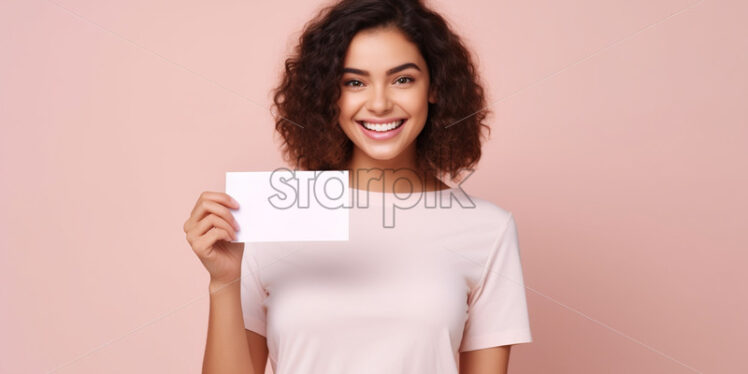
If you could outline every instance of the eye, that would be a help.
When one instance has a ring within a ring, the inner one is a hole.
[[[361,84],[363,83],[357,80],[349,80],[345,82],[344,85],[345,86],[360,87],[360,85],[352,85],[349,83],[353,83],[355,82],[359,84]]]
[[[404,83],[402,84],[413,82],[414,80],[412,77],[404,76],[400,77],[395,81],[397,82]],[[402,81],[405,80],[407,81]]]

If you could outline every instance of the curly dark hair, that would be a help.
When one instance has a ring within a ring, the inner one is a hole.
[[[448,174],[453,181],[466,169],[470,169],[479,161],[481,154],[481,128],[491,129],[482,122],[490,112],[486,109],[484,91],[470,53],[442,16],[426,7],[420,0],[342,0],[320,10],[317,16],[306,24],[292,56],[286,59],[282,82],[273,92],[275,129],[283,137],[283,158],[295,167],[306,170],[344,170],[352,154],[353,143],[342,130],[338,122],[339,109],[337,103],[341,93],[342,66],[351,40],[361,30],[395,26],[417,47],[427,63],[431,84],[430,90],[435,90],[437,103],[428,103],[428,115],[425,126],[416,139],[416,167],[423,175],[440,177]]]

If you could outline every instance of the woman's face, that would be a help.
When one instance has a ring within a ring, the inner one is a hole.
[[[397,28],[380,29],[360,31],[351,41],[343,64],[344,70],[341,83],[341,96],[338,103],[340,111],[339,122],[342,129],[354,144],[354,158],[359,160],[365,158],[373,162],[396,159],[411,160],[415,153],[415,139],[424,127],[428,112],[428,101],[434,103],[433,96],[429,98],[430,79],[426,63],[415,44],[410,43]]]

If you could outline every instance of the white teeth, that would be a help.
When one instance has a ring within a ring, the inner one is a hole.
[[[384,132],[384,131],[388,131],[398,127],[399,126],[404,122],[404,120],[400,120],[398,121],[382,124],[375,124],[366,122],[362,122],[364,127],[365,127],[370,130]]]

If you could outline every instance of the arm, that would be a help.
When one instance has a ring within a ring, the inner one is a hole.
[[[242,314],[240,294],[240,283],[236,281],[225,285],[210,284],[210,310],[206,348],[202,370],[204,374],[238,373],[263,374],[265,364],[267,348],[263,338],[259,339],[253,336],[245,329]]]
[[[268,352],[266,337],[250,330],[245,330],[252,360],[252,364],[254,369],[254,373],[261,374],[265,373],[265,367],[267,362]]]
[[[471,351],[460,352],[460,365],[459,374],[507,374],[509,357],[510,353],[511,345],[506,345]]]

